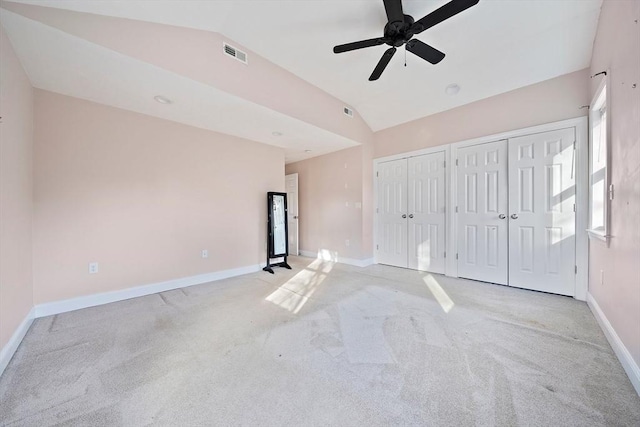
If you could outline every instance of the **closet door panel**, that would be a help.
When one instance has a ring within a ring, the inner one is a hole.
[[[575,162],[574,153],[575,128],[541,133],[515,138],[509,140],[509,198],[510,202],[509,237],[509,284],[513,286],[571,296],[575,295]]]
[[[407,268],[407,258],[408,251],[407,242],[407,235],[408,231],[407,222],[407,159],[403,159],[381,163],[378,167],[378,228],[377,259],[378,263]]]
[[[508,189],[507,174],[507,141],[503,140],[490,143],[476,145],[458,149],[457,156],[458,161],[456,174],[457,182],[457,213],[458,273],[460,277],[501,284],[508,284],[508,229],[506,216],[508,207],[507,193]]]
[[[413,269],[444,274],[445,270],[445,249],[446,219],[445,152],[438,152],[431,154],[413,157],[408,159],[408,254],[408,266]]]

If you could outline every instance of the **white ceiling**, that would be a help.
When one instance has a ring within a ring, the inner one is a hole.
[[[386,47],[382,46],[336,55],[331,52],[334,45],[379,36],[386,21],[382,0],[218,0],[214,1],[164,0],[17,0],[21,2],[215,31],[224,34],[354,107],[375,131],[481,99],[588,67],[602,0],[481,0],[479,4],[443,23],[424,32],[417,37],[446,53],[447,57],[438,65],[431,65],[409,53],[404,68],[404,51],[399,51],[379,81],[369,82],[368,77]],[[404,11],[418,19],[444,4],[448,0],[404,0]],[[463,89],[454,97],[446,95],[443,89],[451,83],[456,83]]]

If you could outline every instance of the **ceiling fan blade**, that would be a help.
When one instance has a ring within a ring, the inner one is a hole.
[[[402,5],[402,0],[383,0],[387,17],[389,23],[397,22],[404,23],[404,15]]]
[[[378,79],[381,75],[392,58],[396,51],[396,47],[392,47],[385,51],[385,52],[376,66],[373,72],[369,78],[369,81],[373,81]]]
[[[431,63],[432,64],[437,64],[445,57],[444,53],[423,42],[419,40],[413,39],[406,43],[406,49],[414,54]]]
[[[375,46],[383,44],[387,41],[385,38],[377,38],[375,39],[371,39],[354,42],[336,46],[333,48],[333,52],[337,54],[337,53],[341,53],[359,49],[364,48]]]
[[[414,34],[417,34],[440,23],[465,10],[477,4],[480,0],[453,0],[415,22],[411,28]]]

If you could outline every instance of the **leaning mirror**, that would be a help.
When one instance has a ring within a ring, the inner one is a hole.
[[[287,255],[287,245],[286,208],[286,195],[278,194],[274,194],[272,200],[272,207],[271,211],[272,221],[272,228],[273,240],[271,257],[277,257]]]
[[[287,202],[287,194],[278,192],[269,192],[267,197],[268,217],[268,229],[267,244],[268,248],[267,257],[267,265],[263,270],[267,271],[273,274],[272,266],[280,266],[290,269],[291,267],[287,264],[288,246]],[[276,263],[270,261],[275,258],[284,258],[284,260]]]

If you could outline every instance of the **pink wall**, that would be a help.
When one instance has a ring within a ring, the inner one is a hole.
[[[636,362],[640,367],[640,146],[640,23],[640,1],[605,0],[601,11],[592,59],[591,70],[592,74],[610,69],[608,92],[611,102],[610,110],[611,120],[611,176],[615,191],[615,197],[611,205],[611,239],[609,249],[600,241],[590,241],[590,280],[589,291]],[[599,82],[595,78],[590,91],[593,96]],[[600,284],[600,271],[604,272],[604,285]]]
[[[262,263],[265,257],[266,221],[266,192],[284,190],[284,152],[278,148],[48,92],[37,90],[35,97],[35,115],[36,121],[34,167],[35,190],[34,255],[34,297],[37,304]],[[88,275],[89,262],[99,262],[99,274]],[[209,249],[209,259],[201,259],[202,249]]]
[[[124,54],[209,85],[358,142],[370,140],[372,132],[360,115],[350,118],[343,114],[344,103],[302,79],[218,33],[153,23],[16,3],[4,3],[3,8]],[[248,53],[250,65],[245,65],[223,54],[222,49],[223,40]],[[210,55],[201,55],[208,51]]]
[[[286,174],[299,173],[299,250],[315,253],[322,249],[336,252],[338,256],[354,259],[362,259],[371,257],[370,247],[363,249],[363,209],[355,205],[363,202],[363,147],[359,146],[287,165]],[[349,239],[349,247],[345,244]]]
[[[33,305],[32,270],[32,197],[33,105],[33,91],[30,83],[15,54],[4,30],[0,27],[0,137],[0,348],[4,348],[19,325],[26,317]]]
[[[465,105],[374,133],[374,157],[381,157],[474,138],[587,115],[586,111],[578,108],[589,103],[588,92],[588,70],[585,69]]]

